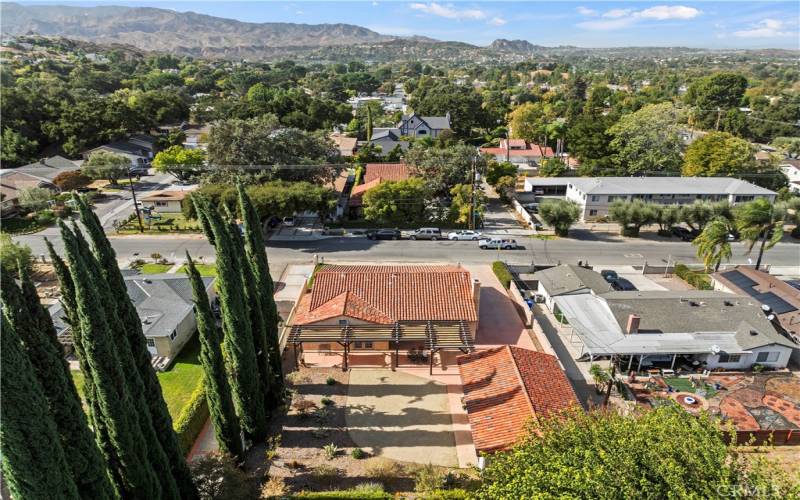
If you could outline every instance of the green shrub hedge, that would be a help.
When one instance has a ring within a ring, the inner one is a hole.
[[[179,443],[181,450],[184,455],[189,452],[192,446],[202,430],[205,423],[208,419],[210,415],[205,395],[204,384],[202,381],[192,394],[188,402],[176,420],[173,424]]]
[[[492,269],[494,273],[503,286],[503,287],[507,289],[510,287],[510,283],[513,278],[505,263],[498,261],[494,261],[492,265]]]
[[[713,286],[710,278],[707,273],[700,271],[693,271],[684,264],[676,264],[674,270],[674,274],[695,288],[701,290],[712,290]]]

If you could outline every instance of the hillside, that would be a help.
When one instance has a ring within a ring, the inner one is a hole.
[[[146,50],[174,52],[195,55],[209,55],[241,57],[253,56],[262,51],[268,54],[281,47],[318,47],[383,42],[396,39],[359,26],[344,24],[324,24],[316,25],[285,23],[250,23],[193,13],[154,8],[139,8],[108,6],[94,7],[24,5],[3,2],[0,6],[3,36],[28,34],[55,35],[107,43],[124,43]]]

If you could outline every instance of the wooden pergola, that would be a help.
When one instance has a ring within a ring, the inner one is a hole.
[[[458,350],[466,354],[474,350],[474,343],[468,323],[464,320],[454,321],[399,321],[391,324],[379,325],[375,324],[363,325],[297,325],[292,327],[287,342],[292,344],[296,365],[298,361],[297,346],[307,342],[327,342],[340,344],[344,350],[343,363],[343,370],[348,370],[348,356],[351,344],[355,342],[387,342],[394,351],[393,369],[398,366],[400,342],[407,341],[421,342],[429,353],[429,370],[432,375],[434,353],[444,350]]]

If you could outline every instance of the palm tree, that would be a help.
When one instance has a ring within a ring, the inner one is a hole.
[[[728,260],[732,257],[732,252],[728,237],[730,233],[730,221],[722,217],[719,217],[714,219],[705,227],[703,231],[692,243],[697,249],[697,256],[703,260],[707,273],[713,266],[715,272],[719,270],[720,263],[723,259]]]
[[[758,256],[756,264],[756,271],[760,266],[764,251],[772,248],[782,239],[784,220],[787,213],[785,204],[775,204],[764,198],[760,198],[735,208],[735,216],[736,226],[742,238],[748,244],[748,254],[751,253],[756,244],[760,243]]]

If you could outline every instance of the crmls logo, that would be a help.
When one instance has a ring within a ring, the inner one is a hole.
[[[728,486],[721,486],[717,488],[717,494],[722,498],[781,498],[781,494],[778,488],[773,485],[761,485],[757,486],[741,485],[732,485]]]

